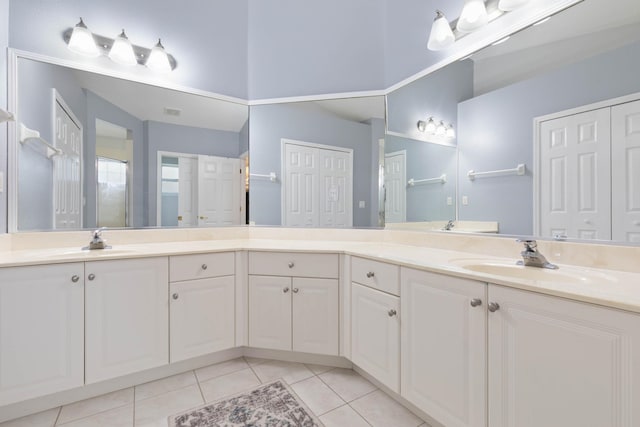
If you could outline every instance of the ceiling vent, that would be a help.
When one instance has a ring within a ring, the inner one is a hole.
[[[182,110],[174,108],[165,107],[164,110],[164,114],[171,116],[176,116],[176,117],[181,115],[181,112]]]

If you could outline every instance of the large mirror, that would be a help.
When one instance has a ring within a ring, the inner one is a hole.
[[[247,179],[245,173],[248,154],[248,106],[232,102],[172,90],[65,67],[18,56],[16,78],[17,120],[16,124],[17,192],[10,205],[10,223],[14,231],[41,230],[65,230],[105,226],[113,227],[182,226],[189,227],[246,224]]]
[[[250,221],[257,225],[279,225],[299,227],[375,227],[380,224],[379,173],[381,147],[384,143],[385,121],[385,101],[383,96],[366,97],[250,106],[251,157],[250,162]]]
[[[548,22],[523,30],[504,43],[487,48],[388,94],[388,125],[387,140],[396,139],[400,145],[387,144],[386,161],[392,161],[395,153],[405,151],[408,159],[421,149],[421,162],[406,163],[404,196],[390,195],[405,202],[405,212],[386,218],[396,227],[439,229],[450,219],[455,219],[452,230],[494,232],[510,235],[531,235],[548,238],[612,240],[617,242],[640,243],[640,38],[640,6],[636,0],[586,0],[550,18]],[[429,202],[419,206],[412,198],[419,185],[409,185],[410,178],[429,180],[420,184]],[[430,117],[437,125],[452,126],[455,137],[431,133]],[[452,206],[458,215],[447,209],[453,180],[457,190]],[[457,159],[457,177],[450,176],[446,166]],[[434,179],[446,174],[446,181]]]

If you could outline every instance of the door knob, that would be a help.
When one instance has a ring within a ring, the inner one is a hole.
[[[488,305],[488,310],[493,313],[494,312],[498,311],[500,308],[499,304],[494,302],[490,302]]]
[[[475,298],[470,301],[471,308],[472,307],[477,307],[482,305],[482,300],[477,298]]]

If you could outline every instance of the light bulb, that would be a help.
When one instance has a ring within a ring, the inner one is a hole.
[[[419,120],[417,123],[417,127],[420,132],[424,132],[426,127],[426,122],[422,120]]]
[[[436,125],[432,117],[431,116],[425,126],[425,132],[431,133],[435,133],[436,129]]]
[[[145,64],[151,70],[163,73],[167,73],[173,70],[170,63],[169,58],[162,44],[160,38],[157,44],[153,47]]]
[[[483,0],[465,0],[464,6],[456,26],[457,30],[463,33],[467,33],[475,31],[488,23],[488,17],[486,8]]]
[[[440,121],[441,122],[437,125],[436,132],[435,132],[437,136],[444,136],[446,133],[446,128],[444,124],[444,122]]]
[[[135,54],[131,43],[128,39],[123,29],[121,33],[115,40],[113,44],[109,53],[109,58],[115,62],[124,65],[135,65],[137,62]]]
[[[455,131],[453,125],[454,124],[449,124],[448,128],[446,130],[446,136],[449,138],[455,138]]]
[[[503,11],[512,11],[522,6],[528,2],[530,0],[500,0],[498,4],[498,8]]]
[[[450,24],[442,12],[436,9],[436,17],[433,22],[427,46],[429,50],[436,51],[444,49],[452,45],[455,41],[455,37],[451,29]]]
[[[92,33],[88,29],[81,17],[79,23],[74,28],[68,43],[68,49],[76,53],[89,57],[97,57],[101,54],[96,44]]]

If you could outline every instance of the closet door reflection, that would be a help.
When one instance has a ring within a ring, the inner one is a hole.
[[[127,227],[127,219],[128,183],[127,177],[128,175],[128,162],[102,157],[97,157],[97,223],[98,227]]]

